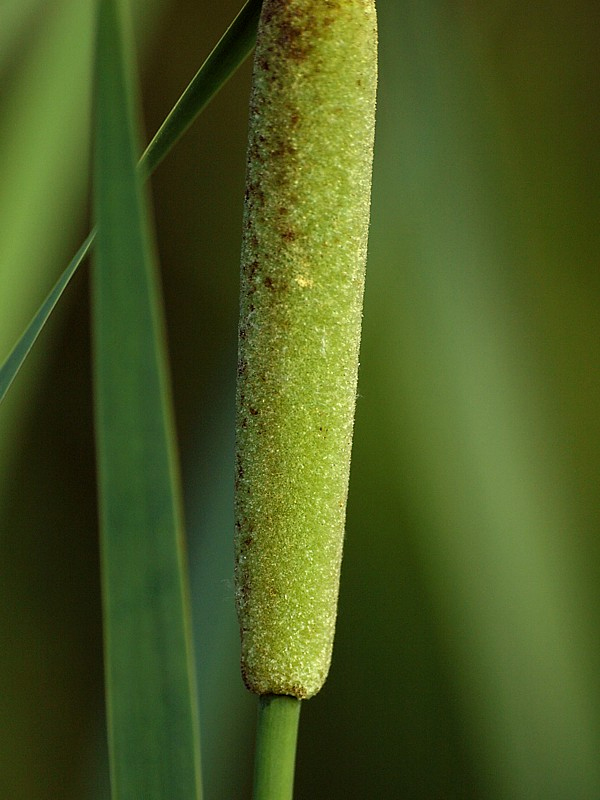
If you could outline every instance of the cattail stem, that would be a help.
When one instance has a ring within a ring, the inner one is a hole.
[[[265,695],[259,698],[257,737],[255,763],[253,800],[292,800],[294,775],[297,735],[301,701],[288,696]]]

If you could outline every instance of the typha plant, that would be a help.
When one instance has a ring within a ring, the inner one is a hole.
[[[305,702],[323,683],[331,655],[356,378],[374,93],[374,21],[372,5],[351,0],[265,0],[254,75],[243,254],[238,430],[237,571],[244,677],[260,698],[256,798],[290,798],[299,707],[303,708],[299,793],[319,797],[600,797],[597,630],[598,357],[596,184],[590,122],[598,87],[591,8],[556,5],[551,15],[516,6],[429,1],[379,5],[382,53],[377,184],[362,357],[360,437],[355,443],[339,637],[325,694]],[[250,695],[240,679],[233,587],[233,422],[237,288],[249,69],[190,138],[187,159],[164,161],[156,185],[158,236],[141,184],[254,45],[262,0],[249,0],[143,154],[135,88],[134,37],[121,27],[131,3],[137,40],[142,44],[157,8],[170,6],[145,105],[149,129],[170,103],[170,91],[212,42],[211,23],[237,5],[134,0],[3,0],[0,29],[0,359],[32,321],[0,369],[1,401],[58,299],[62,317],[50,326],[0,412],[1,676],[3,680],[0,772],[3,798],[110,797],[88,751],[107,736],[96,728],[104,664],[114,798],[191,798],[200,795],[196,677],[207,797],[245,797]],[[104,658],[100,655],[100,614],[88,355],[93,366],[102,517]],[[57,276],[56,256],[72,245],[87,193],[93,200],[93,229],[35,316],[34,307]],[[90,249],[94,254],[94,350],[87,346],[84,274],[62,293]],[[186,502],[194,628],[189,613],[180,494]],[[185,492],[179,492],[173,417],[179,422]],[[175,414],[170,413],[167,352],[175,354]],[[165,342],[158,260],[167,289]],[[190,632],[200,647],[195,670]],[[90,43],[97,37],[94,77]],[[85,185],[93,161],[94,190]]]
[[[376,14],[373,1],[266,0],[262,9],[255,52],[251,98],[241,266],[241,297],[237,399],[236,523],[236,596],[242,647],[242,673],[247,687],[261,696],[281,696],[297,721],[296,701],[313,696],[323,685],[330,665],[336,617],[355,406],[370,201],[377,66]],[[272,698],[260,708],[271,708]]]
[[[262,4],[252,84],[242,254],[241,311],[239,330],[235,566],[237,606],[242,637],[242,672],[247,687],[261,696],[254,796],[275,800],[291,796],[299,701],[319,692],[329,669],[335,625],[356,392],[370,200],[376,81],[376,20],[373,0],[267,0]],[[94,212],[98,221],[1,369],[0,390],[3,397],[70,279],[93,245],[97,247],[93,285],[93,320],[109,745],[113,791],[120,797],[201,797],[199,746],[183,537],[160,297],[149,211],[140,185],[252,48],[261,3],[249,0],[146,149],[137,167],[137,105],[126,2],[99,0],[95,70]]]

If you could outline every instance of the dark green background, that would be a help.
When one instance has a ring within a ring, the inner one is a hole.
[[[590,800],[600,796],[600,524],[600,383],[599,158],[597,7],[591,0],[571,3],[379,1],[381,68],[371,231],[359,396],[338,629],[331,675],[321,694],[302,707],[296,797],[434,800]],[[107,772],[104,755],[100,612],[89,355],[87,267],[82,268],[0,411],[0,796],[16,800],[105,800]],[[239,680],[232,582],[233,403],[239,254],[249,72],[247,64],[160,167],[152,184],[167,313],[190,546],[207,800],[249,797],[254,704]],[[4,357],[85,234],[89,153],[89,78],[93,3],[80,0],[8,0],[0,42],[0,357]],[[171,2],[144,4],[138,22],[146,131],[153,132],[238,9],[237,3]]]

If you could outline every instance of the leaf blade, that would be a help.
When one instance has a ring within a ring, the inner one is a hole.
[[[248,57],[254,46],[261,0],[248,0],[182,94],[147,147],[138,165],[145,176],[149,176],[227,81]],[[32,347],[71,278],[88,254],[94,242],[96,231],[92,230],[47,296],[0,368],[0,403],[2,402]]]
[[[146,205],[136,164],[136,130],[132,89],[117,0],[100,0],[98,20],[94,176],[94,204],[97,217],[97,245],[93,276],[93,321],[95,369],[95,393],[100,506],[106,678],[112,787],[115,798],[187,799],[200,797],[199,737],[187,584],[184,566],[183,534],[172,415],[170,405],[158,278]]]
[[[96,233],[92,231],[82,244],[41,305],[28,326],[11,351],[0,370],[0,402],[4,398],[53,310],[78,267],[88,254]]]

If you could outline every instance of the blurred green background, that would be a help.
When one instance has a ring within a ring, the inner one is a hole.
[[[338,629],[331,675],[322,693],[302,707],[296,797],[434,800],[592,800],[600,797],[600,452],[599,87],[598,10],[593,0],[537,3],[379,0],[381,67],[371,232],[359,394]],[[12,800],[108,800],[103,718],[102,659],[88,325],[88,268],[81,268],[0,411],[0,796]],[[152,182],[158,244],[162,263],[189,535],[207,800],[249,799],[255,702],[240,683],[232,582],[232,494],[238,267],[250,64],[231,81],[159,169]],[[2,361],[87,231],[92,0],[3,0],[0,11],[0,352]],[[136,4],[145,127],[152,134],[238,9],[238,2],[156,1]]]

